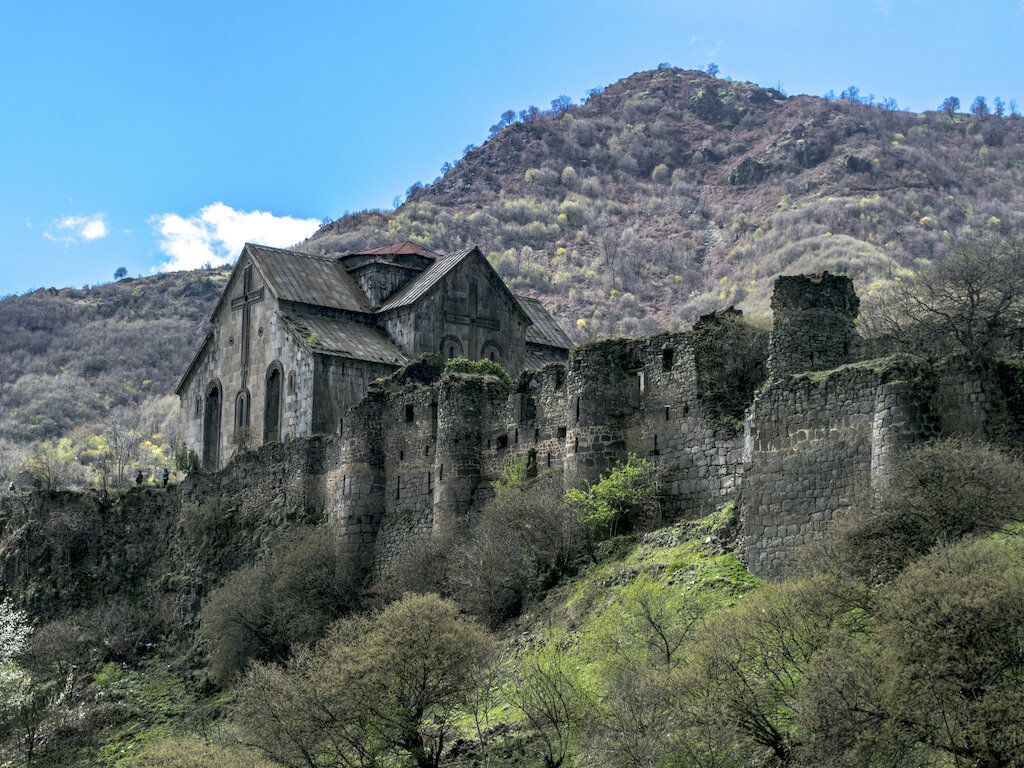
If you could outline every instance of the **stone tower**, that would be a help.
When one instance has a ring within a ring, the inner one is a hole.
[[[769,347],[768,372],[770,378],[779,378],[785,375],[809,371],[828,370],[850,361],[859,304],[851,278],[826,272],[810,275],[780,276],[775,282],[771,305],[774,315],[773,330]]]

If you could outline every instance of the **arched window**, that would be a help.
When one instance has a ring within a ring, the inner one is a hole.
[[[208,385],[204,406],[203,441],[203,453],[202,460],[204,469],[215,470],[219,467],[220,431],[221,415],[222,391],[219,381],[215,380]]]
[[[503,356],[501,347],[495,341],[486,341],[481,348],[480,360],[488,360],[501,364]]]
[[[245,444],[249,435],[251,398],[247,389],[243,389],[236,395],[234,424],[235,440],[240,446]]]
[[[283,374],[281,364],[275,361],[268,368],[265,381],[264,436],[264,443],[281,441],[281,413]]]
[[[446,335],[442,340],[440,345],[441,353],[448,359],[460,358],[465,356],[461,340],[457,336],[451,335]]]

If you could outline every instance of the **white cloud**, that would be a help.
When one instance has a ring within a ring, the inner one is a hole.
[[[98,213],[91,216],[68,216],[55,222],[50,229],[44,232],[43,236],[48,239],[68,244],[82,240],[91,241],[104,238],[108,235],[108,227],[103,213]]]
[[[157,267],[155,271],[165,271],[195,269],[208,262],[215,265],[227,263],[236,258],[245,242],[253,242],[276,247],[287,247],[305,239],[318,229],[319,221],[315,219],[299,219],[287,216],[276,216],[269,212],[257,211],[246,212],[236,210],[218,201],[185,218],[173,213],[157,215],[151,219],[160,237],[160,248],[171,259]]]

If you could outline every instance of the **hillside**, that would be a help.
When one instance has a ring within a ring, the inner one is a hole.
[[[577,106],[504,115],[485,145],[472,149],[429,186],[414,184],[405,203],[392,212],[356,212],[325,226],[300,247],[318,253],[344,252],[410,238],[442,253],[477,243],[516,291],[540,298],[578,339],[621,333],[632,335],[683,325],[711,309],[734,303],[749,312],[766,314],[770,281],[777,273],[828,270],[849,274],[861,289],[944,254],[950,239],[968,228],[1008,233],[1024,223],[1024,119],[1009,117],[906,113],[851,101],[795,96],[690,71],[666,68],[625,77]],[[0,438],[21,446],[66,434],[76,426],[100,423],[117,405],[136,404],[169,393],[197,344],[226,274],[224,270],[162,275],[82,289],[41,290],[0,300]]]
[[[471,150],[429,187],[414,185],[405,203],[394,212],[365,212],[346,216],[319,230],[303,247],[323,254],[410,238],[441,252],[479,243],[500,273],[520,291],[538,297],[582,335],[631,334],[680,325],[724,303],[765,314],[771,278],[781,272],[809,272],[825,269],[847,273],[862,286],[943,254],[950,238],[965,229],[1009,231],[1024,224],[1024,119],[1009,117],[906,113],[851,101],[795,96],[694,72],[668,68],[634,74],[566,110],[527,111],[482,146]]]
[[[113,408],[169,394],[202,338],[211,309],[225,282],[229,270],[223,268],[166,274],[137,279],[130,278],[90,288],[42,289],[0,300],[0,410],[0,437],[20,443],[49,439],[103,418]]]

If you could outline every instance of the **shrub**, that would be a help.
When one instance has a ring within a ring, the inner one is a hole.
[[[653,472],[654,466],[649,462],[631,453],[626,462],[615,467],[586,490],[570,489],[566,494],[566,501],[575,512],[592,542],[627,532],[641,525],[647,525],[659,519],[660,512]]]
[[[582,538],[580,525],[572,511],[566,506],[559,478],[553,473],[547,473],[531,482],[511,483],[484,505],[478,522],[464,540],[456,544],[447,564],[447,584],[451,594],[466,610],[493,627],[517,615],[562,578],[574,571],[580,560]]]
[[[407,760],[421,768],[436,768],[455,731],[455,723],[477,683],[477,671],[487,663],[492,645],[486,632],[476,623],[460,614],[456,605],[435,595],[407,595],[373,616],[342,619],[318,645],[300,653],[285,666],[259,665],[250,671],[238,693],[236,714],[248,733],[246,740],[272,759],[289,766],[398,764]],[[315,764],[307,757],[317,755]]]
[[[200,634],[210,649],[210,665],[213,676],[222,682],[229,682],[252,661],[281,661],[294,644],[312,642],[321,636],[329,624],[353,606],[356,571],[351,556],[342,550],[336,532],[329,525],[294,531],[270,550],[262,561],[234,572],[205,601],[200,614]]]
[[[657,183],[666,183],[671,180],[671,176],[672,174],[669,168],[666,164],[663,163],[656,166],[653,170],[651,176],[652,180]]]
[[[873,582],[890,580],[914,559],[927,553],[938,544],[956,541],[976,531],[989,532],[1013,521],[1024,521],[1024,472],[1019,461],[993,448],[958,438],[928,442],[910,450],[897,461],[889,478],[878,491],[863,499],[830,526],[827,539],[816,554],[824,557],[828,567],[838,566],[853,576]]]
[[[473,361],[463,358],[454,358],[447,361],[445,367],[445,372],[489,376],[494,376],[502,382],[505,398],[510,393],[512,384],[511,378],[505,369],[498,363],[490,360]]]
[[[143,754],[129,760],[127,764],[128,768],[274,768],[274,764],[269,762],[254,750],[237,745],[223,745],[193,737],[183,736],[163,739],[148,747]]]

